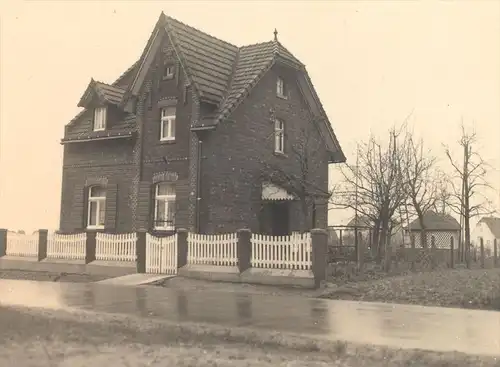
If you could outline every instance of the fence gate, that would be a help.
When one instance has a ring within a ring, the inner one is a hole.
[[[169,274],[175,275],[177,272],[177,234],[167,237],[155,237],[148,233],[146,236],[146,273]]]

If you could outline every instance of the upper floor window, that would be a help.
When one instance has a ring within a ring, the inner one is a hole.
[[[106,126],[106,119],[107,111],[106,107],[99,107],[94,109],[94,117],[93,130],[96,131],[100,131],[105,130]]]
[[[175,140],[175,134],[176,112],[176,107],[166,107],[161,110],[160,133],[160,140]]]
[[[276,86],[276,90],[277,96],[285,98],[286,96],[286,88],[285,83],[283,78],[279,77],[278,76]]]
[[[92,229],[100,229],[104,228],[105,213],[106,199],[106,191],[103,187],[99,186],[90,186],[88,194],[88,215],[87,228]]]
[[[174,74],[174,66],[171,64],[167,64],[164,66],[163,75],[163,79],[169,79],[173,78]]]
[[[284,153],[285,135],[285,130],[284,121],[276,118],[275,123],[274,131],[275,139],[275,152],[280,153]]]
[[[158,230],[173,230],[175,225],[175,203],[176,197],[175,188],[174,184],[165,182],[161,182],[156,185],[155,190],[155,207],[154,224],[154,228]]]

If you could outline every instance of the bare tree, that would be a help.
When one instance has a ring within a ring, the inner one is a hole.
[[[460,244],[460,252],[469,266],[470,252],[470,220],[475,217],[492,213],[491,203],[483,192],[492,188],[485,178],[489,165],[483,159],[477,150],[477,136],[475,131],[467,131],[462,123],[461,128],[462,132],[461,137],[458,143],[463,152],[463,163],[461,164],[454,159],[449,147],[445,146],[445,153],[454,171],[453,179],[449,181],[451,190],[448,204],[454,212],[461,216],[463,223],[464,239]]]
[[[384,144],[372,135],[367,143],[359,144],[358,149],[359,164],[355,166],[347,164],[341,169],[343,180],[343,186],[334,198],[336,204],[353,209],[370,219],[374,224],[373,237],[374,250],[379,260],[382,259],[388,237],[392,228],[396,222],[395,214],[406,198],[405,185],[405,179],[402,167],[404,163],[406,139],[401,140],[402,129],[394,127],[388,133],[388,141]]]
[[[328,175],[328,171],[324,172],[325,168],[325,162],[328,158],[327,153],[324,147],[324,143],[321,139],[316,121],[311,121],[311,123],[294,132],[294,136],[293,143],[287,146],[286,154],[290,160],[287,164],[283,164],[282,160],[277,161],[267,160],[260,160],[261,169],[261,177],[264,181],[268,181],[277,185],[285,189],[299,201],[303,218],[301,222],[301,230],[306,231],[310,230],[314,224],[311,215],[315,209],[317,204],[327,206],[332,194],[333,190],[323,184],[324,180],[318,180],[318,175],[324,174]]]
[[[437,178],[437,172],[435,169],[436,158],[431,155],[429,151],[424,152],[424,144],[422,139],[415,141],[412,133],[408,132],[406,138],[406,153],[404,161],[403,169],[406,181],[406,189],[407,199],[410,205],[405,205],[405,209],[409,208],[414,209],[409,212],[417,217],[422,233],[420,239],[422,248],[427,248],[426,224],[424,220],[425,213],[436,206],[436,202],[438,198],[439,184],[436,180]]]
[[[439,172],[435,180],[435,190],[436,188],[435,195],[436,197],[432,209],[437,213],[444,214],[448,214],[447,212],[448,204],[451,200],[451,194],[448,182],[449,182],[449,178],[443,173]]]

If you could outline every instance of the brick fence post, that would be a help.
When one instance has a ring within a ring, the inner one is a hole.
[[[187,229],[181,228],[177,230],[177,267],[178,269],[183,267],[187,265],[188,251],[188,233]]]
[[[240,274],[242,273],[251,267],[251,252],[252,254],[251,245],[251,231],[248,229],[239,229],[237,232],[238,239],[237,250],[238,266]]]
[[[96,232],[92,231],[86,233],[86,245],[85,260],[85,264],[89,264],[91,262],[96,260]]]
[[[6,229],[0,229],[0,257],[6,256],[7,248],[7,236],[8,230]]]
[[[494,266],[497,267],[498,265],[498,243],[496,238],[495,238],[493,243],[494,245]],[[1,257],[1,253],[0,255]]]
[[[146,258],[147,254],[146,243],[146,230],[141,229],[135,234],[137,235],[136,246],[136,267],[137,273],[146,273]]]
[[[40,261],[46,258],[47,256],[48,235],[48,230],[44,229],[40,229],[38,232],[39,236],[38,245],[38,261]]]
[[[314,277],[315,284],[315,288],[319,288],[322,280],[323,282],[326,278],[327,264],[327,232],[322,229],[311,229],[312,255],[312,270]]]

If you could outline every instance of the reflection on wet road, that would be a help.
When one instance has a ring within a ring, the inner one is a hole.
[[[56,283],[9,280],[0,280],[0,304],[59,309],[79,309],[110,313],[130,314],[152,318],[160,318],[172,321],[183,321],[212,323],[225,326],[248,326],[269,330],[298,333],[318,338],[408,348],[419,348],[442,351],[453,350],[477,354],[500,355],[500,312],[356,302],[323,300],[308,298],[272,296],[208,291],[189,291],[152,287],[122,287],[94,284]]]

